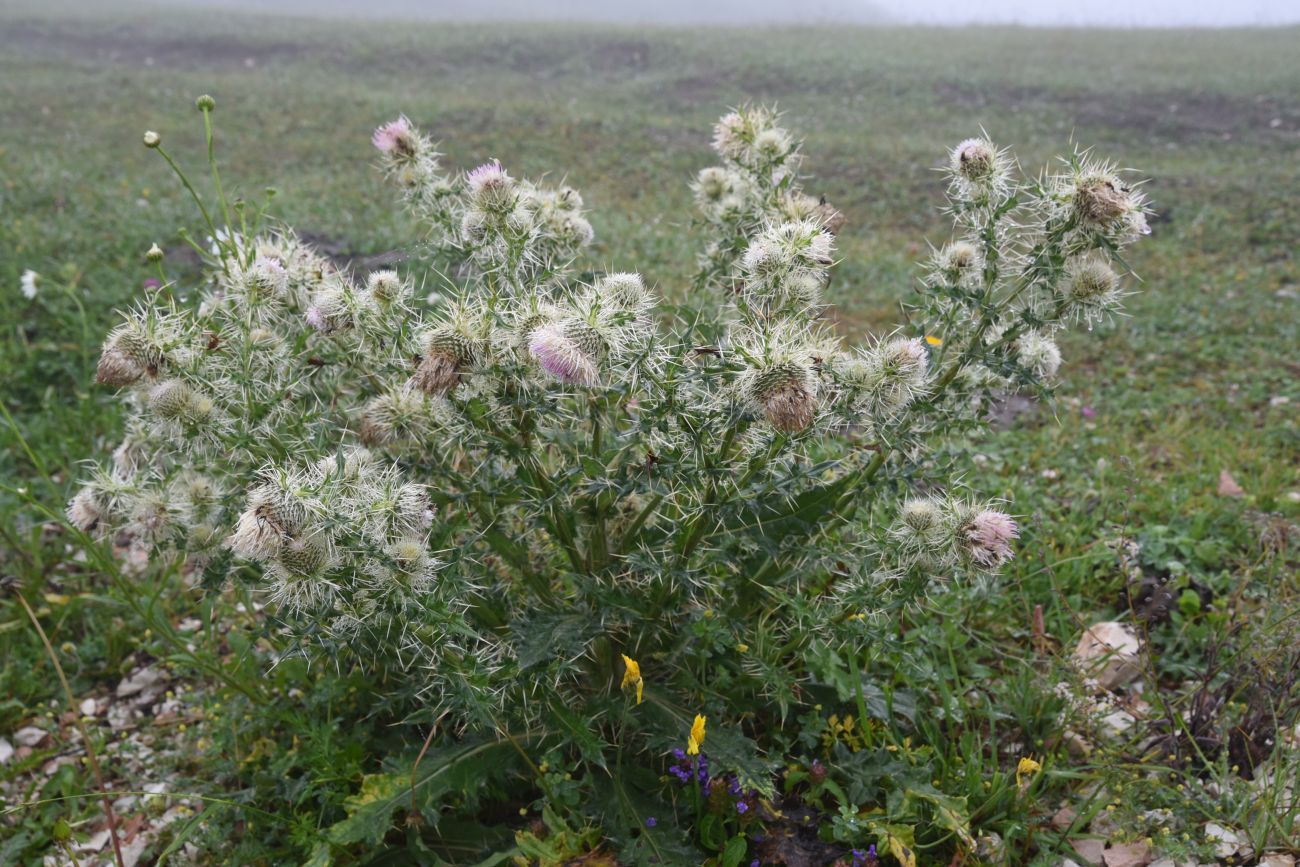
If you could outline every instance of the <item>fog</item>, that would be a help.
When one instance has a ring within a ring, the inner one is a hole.
[[[1300,0],[1141,0],[1088,0],[1082,3],[1077,0],[647,0],[407,0],[154,0],[154,4],[214,7],[297,15],[439,20],[565,20],[683,25],[688,24],[971,24],[1053,26],[1164,27],[1259,26],[1300,23]]]

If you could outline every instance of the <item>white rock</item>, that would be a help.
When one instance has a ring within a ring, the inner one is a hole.
[[[1101,734],[1110,740],[1118,740],[1124,737],[1135,726],[1136,718],[1126,710],[1118,709],[1107,714],[1100,720]]]
[[[163,677],[160,672],[152,668],[144,668],[120,682],[116,690],[116,694],[119,698],[132,696],[159,682]]]
[[[1259,861],[1259,867],[1295,867],[1296,860],[1294,856],[1286,853],[1270,853],[1261,857]]]
[[[80,705],[80,710],[83,716],[94,716],[97,710],[97,706],[96,701],[92,698],[85,698]]]
[[[14,748],[10,742],[4,738],[0,738],[0,765],[4,765],[8,763],[14,754]]]
[[[33,726],[29,726],[20,729],[14,733],[14,739],[19,746],[36,747],[48,734],[43,730]]]
[[[91,835],[88,839],[83,842],[74,842],[71,847],[80,853],[97,853],[104,849],[110,842],[110,831],[106,828]]]
[[[1108,621],[1095,624],[1085,631],[1074,653],[1075,664],[1089,677],[1096,680],[1101,687],[1112,691],[1136,679],[1142,673],[1142,644],[1131,626],[1118,622]]]
[[[1225,859],[1235,856],[1242,860],[1249,859],[1253,854],[1253,849],[1244,835],[1214,822],[1207,822],[1204,829],[1206,838],[1215,844],[1215,853],[1218,858]]]

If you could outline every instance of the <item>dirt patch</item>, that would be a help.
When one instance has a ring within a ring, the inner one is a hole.
[[[1284,137],[1294,137],[1300,129],[1300,102],[1264,95],[1240,99],[1222,94],[1188,91],[1160,91],[1133,93],[1072,92],[1034,86],[976,87],[955,81],[942,81],[934,87],[939,100],[971,111],[993,107],[1015,112],[1051,114],[1082,128],[1105,127],[1136,132],[1164,139],[1203,138],[1229,138],[1246,134]]]

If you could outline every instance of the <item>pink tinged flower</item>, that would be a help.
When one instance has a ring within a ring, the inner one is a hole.
[[[1011,542],[1018,537],[1018,529],[1013,519],[1003,512],[987,509],[977,514],[967,525],[964,530],[966,548],[971,560],[982,567],[992,569],[1000,567],[1014,557]]]
[[[259,257],[254,263],[254,267],[262,270],[269,274],[279,277],[285,274],[285,270],[280,260],[274,257]]]
[[[158,278],[151,278],[147,278],[143,281],[142,286],[145,290],[152,290],[161,288],[162,284]]]
[[[320,307],[314,305],[309,307],[305,314],[305,320],[310,326],[318,331],[326,331],[327,319]]]
[[[596,382],[598,373],[595,363],[573,340],[565,335],[562,324],[552,323],[540,327],[531,334],[529,340],[529,351],[547,373],[564,382],[577,385],[590,385]]]
[[[509,184],[510,179],[508,174],[497,160],[493,160],[472,170],[467,176],[467,183],[471,193],[478,194],[503,188]]]
[[[398,119],[384,124],[377,128],[372,135],[372,143],[381,152],[387,154],[401,153],[408,154],[412,152],[412,128],[409,121],[403,116]]]
[[[1096,410],[1090,406],[1086,405],[1082,407],[1081,412],[1084,418],[1091,419],[1096,418],[1097,414]]]

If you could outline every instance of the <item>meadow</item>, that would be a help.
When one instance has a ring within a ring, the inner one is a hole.
[[[200,167],[203,142],[193,98],[212,94],[225,179],[252,200],[275,187],[273,212],[336,260],[364,269],[407,260],[423,242],[396,210],[374,165],[370,130],[401,112],[447,144],[447,163],[465,169],[494,157],[525,175],[553,175],[583,191],[596,233],[593,261],[641,273],[668,298],[689,291],[699,241],[691,235],[689,180],[710,161],[709,127],[730,105],[773,103],[805,137],[811,193],[823,195],[846,215],[828,301],[842,333],[879,333],[912,295],[927,246],[948,241],[940,216],[946,148],[982,129],[1015,149],[1029,174],[1076,141],[1141,169],[1155,211],[1151,235],[1130,261],[1143,279],[1122,317],[1064,341],[1060,399],[1014,398],[999,408],[996,433],[950,446],[970,485],[1009,502],[1025,528],[1016,559],[994,583],[950,588],[896,627],[908,654],[874,660],[873,682],[895,699],[871,723],[942,797],[961,798],[975,861],[1017,864],[1088,860],[1071,841],[1101,838],[1112,867],[1122,846],[1144,842],[1177,861],[1240,863],[1300,849],[1294,782],[1300,763],[1300,569],[1300,270],[1300,66],[1297,31],[1064,31],[1008,29],[681,29],[356,23],[18,4],[0,11],[0,352],[4,425],[0,427],[0,739],[0,864],[39,863],[102,831],[102,811],[72,721],[87,716],[124,823],[134,822],[142,851],[174,863],[302,863],[337,823],[365,808],[362,779],[415,757],[426,729],[356,700],[359,673],[271,663],[272,631],[249,595],[200,591],[172,570],[113,571],[71,539],[59,519],[85,459],[112,449],[122,422],[108,389],[92,385],[100,340],[155,272],[143,256],[157,242],[172,270],[199,276],[178,229],[201,235],[191,201],[140,136],[157,129],[172,152]],[[1058,684],[1071,679],[1070,655],[1087,625],[1115,618],[1136,622],[1150,647],[1141,693],[1120,731],[1066,737]],[[335,863],[477,863],[513,833],[519,814],[490,816],[495,839],[447,829],[417,855],[397,852],[415,828],[389,827],[390,808],[379,829],[331,840]],[[1048,759],[1033,801],[989,797],[1015,777],[1007,745]],[[957,849],[953,829],[916,830],[920,863],[948,863]],[[253,680],[278,697],[259,706],[239,688]],[[1242,835],[1237,849],[1206,831],[1210,821]],[[26,269],[40,274],[32,299],[19,290]],[[50,662],[52,652],[67,675],[74,711]],[[108,863],[102,847],[79,863]]]

